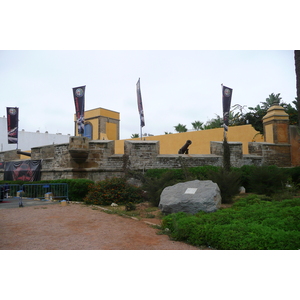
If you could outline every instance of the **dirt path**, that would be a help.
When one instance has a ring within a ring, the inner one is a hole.
[[[157,235],[158,230],[146,224],[145,222],[106,213],[100,210],[96,210],[81,204],[71,204],[64,206],[58,205],[39,206],[5,209],[0,210],[0,249],[3,250],[199,250],[199,248],[188,245],[184,243],[172,241],[165,235]]]

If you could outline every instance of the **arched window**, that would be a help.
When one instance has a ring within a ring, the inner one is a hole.
[[[92,125],[90,123],[86,123],[84,126],[84,132],[83,136],[87,137],[91,139],[92,139]]]

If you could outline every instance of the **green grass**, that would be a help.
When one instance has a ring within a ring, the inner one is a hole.
[[[184,213],[178,213],[169,215],[163,218],[162,229],[169,229],[168,233],[171,239],[187,242],[195,246],[206,246],[222,250],[287,250],[300,249],[300,198],[288,199],[281,201],[265,201],[266,197],[255,195],[250,195],[240,199],[230,208],[221,209],[213,213],[200,212],[195,215],[191,215]]]

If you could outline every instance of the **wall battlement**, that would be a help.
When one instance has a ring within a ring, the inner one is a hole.
[[[42,160],[41,176],[41,180],[80,178],[86,178],[95,181],[99,181],[109,177],[121,176],[127,170],[135,170],[144,171],[150,169],[157,169],[161,168],[171,169],[209,165],[216,166],[222,166],[223,162],[223,142],[210,142],[210,146],[211,154],[199,155],[201,154],[174,154],[172,155],[159,153],[160,148],[159,141],[125,141],[124,146],[124,154],[115,154],[114,141],[100,140],[94,141],[90,140],[85,137],[70,137],[69,143],[31,148],[31,160]],[[240,167],[244,165],[276,165],[282,167],[287,167],[291,166],[290,144],[249,143],[249,154],[243,156],[242,143],[236,142],[229,142],[231,157],[231,165],[234,167]],[[0,152],[0,161],[10,161],[19,159],[16,149],[12,151]],[[0,170],[0,179],[3,179],[4,170]]]

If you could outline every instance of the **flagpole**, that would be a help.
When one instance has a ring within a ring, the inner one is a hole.
[[[223,136],[223,140],[225,140],[226,136],[226,132],[224,124],[224,116],[223,118],[223,130],[224,128]],[[223,82],[221,85],[222,93],[223,96]]]

